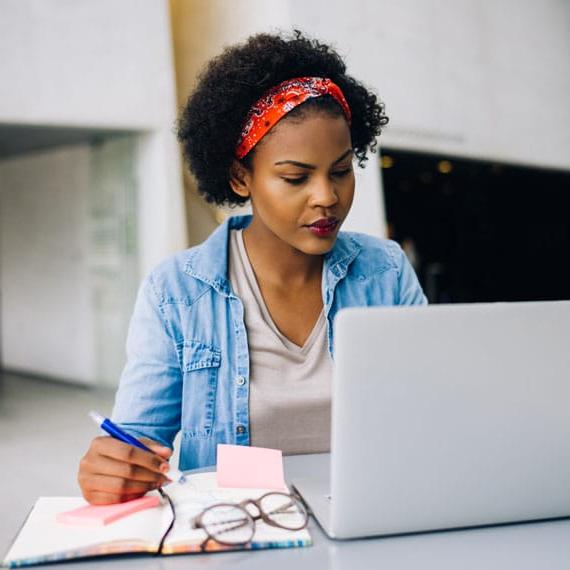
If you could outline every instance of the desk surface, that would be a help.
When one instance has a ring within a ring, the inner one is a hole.
[[[395,537],[340,541],[330,541],[313,520],[308,527],[314,540],[314,546],[304,548],[230,552],[213,554],[103,559],[50,565],[45,568],[61,570],[119,570],[136,568],[140,570],[172,570],[206,566],[210,569],[243,568],[249,570],[314,569],[354,570],[376,568],[387,568],[391,570],[416,569],[458,570],[485,569],[567,569],[570,565],[570,519],[551,522],[531,523]],[[285,457],[286,479],[318,474],[327,467],[324,454]]]

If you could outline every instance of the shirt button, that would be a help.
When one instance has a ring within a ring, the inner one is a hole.
[[[239,386],[243,386],[246,382],[246,380],[244,376],[238,376],[236,380],[237,385]]]
[[[242,434],[245,433],[246,429],[245,426],[241,425],[238,425],[236,429],[236,431],[238,434]]]

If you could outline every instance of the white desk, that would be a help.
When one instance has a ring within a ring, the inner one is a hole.
[[[343,541],[330,541],[312,520],[309,526],[314,542],[313,546],[304,548],[230,552],[213,554],[152,557],[152,556],[105,559],[48,565],[49,570],[121,570],[125,569],[150,570],[187,570],[191,568],[265,570],[312,570],[329,569],[338,570],[382,569],[391,570],[451,570],[492,569],[511,570],[549,570],[570,568],[570,518],[560,521],[522,524],[394,537]],[[286,479],[315,474],[326,466],[323,455],[285,457]]]

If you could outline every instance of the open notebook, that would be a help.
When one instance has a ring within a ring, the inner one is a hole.
[[[113,555],[127,553],[157,553],[161,539],[171,522],[172,516],[168,504],[141,511],[102,527],[72,526],[56,522],[57,514],[86,504],[82,498],[58,497],[41,497],[36,503],[3,562],[7,567],[15,567],[94,556]],[[201,552],[200,546],[206,536],[202,529],[192,529],[189,521],[206,507],[218,502],[239,502],[247,498],[257,498],[265,493],[266,489],[221,488],[217,486],[215,472],[190,475],[185,485],[169,485],[166,490],[176,506],[176,521],[162,548],[162,554]],[[291,531],[269,526],[258,519],[253,541],[245,546],[236,547],[240,549],[284,548],[312,545],[312,541],[307,529]],[[206,551],[228,550],[237,548],[222,546],[213,541],[208,541]]]

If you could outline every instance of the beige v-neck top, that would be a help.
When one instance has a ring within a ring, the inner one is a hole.
[[[229,266],[230,280],[235,293],[240,297],[244,306],[250,361],[249,413],[250,417],[250,445],[280,449],[286,454],[312,453],[330,451],[330,420],[332,361],[328,349],[326,318],[323,310],[302,348],[292,342],[281,333],[273,321],[267,308],[246,251],[241,230],[231,230],[230,235]]]

